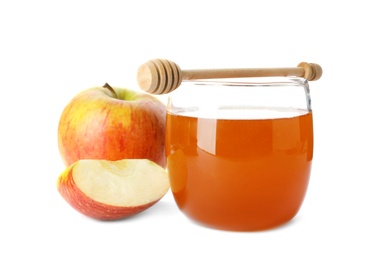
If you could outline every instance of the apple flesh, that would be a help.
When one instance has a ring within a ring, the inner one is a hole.
[[[102,87],[94,87],[81,92],[71,99],[62,112],[58,127],[58,146],[61,157],[66,167],[79,160],[86,159],[98,159],[114,161],[124,159],[148,159],[153,161],[165,168],[166,164],[165,147],[165,121],[166,107],[160,100],[149,94],[128,89],[112,87],[106,84]]]
[[[57,189],[63,198],[75,209],[81,213],[89,217],[102,220],[113,220],[125,218],[141,212],[147,209],[156,203],[166,194],[170,187],[167,172],[162,167],[151,161],[146,159],[126,159],[115,161],[87,159],[78,161],[69,166],[57,179]]]

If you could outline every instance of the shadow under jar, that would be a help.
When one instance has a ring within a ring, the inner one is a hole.
[[[273,228],[288,222],[297,214],[304,199],[309,180],[313,153],[313,123],[308,81],[298,77],[278,77],[273,78],[220,79],[216,80],[183,81],[179,88],[169,94],[167,109],[166,142],[167,167],[173,195],[179,209],[191,219],[203,225],[216,229],[240,231],[255,231]]]

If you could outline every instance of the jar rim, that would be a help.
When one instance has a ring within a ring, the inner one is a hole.
[[[283,86],[287,85],[294,86],[300,86],[305,85],[309,82],[305,78],[299,77],[292,77],[257,77],[235,78],[226,78],[204,79],[199,79],[183,80],[181,84],[205,85],[226,86],[236,86],[240,87],[251,86]]]

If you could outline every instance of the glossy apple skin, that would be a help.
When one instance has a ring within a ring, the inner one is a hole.
[[[164,149],[165,137],[165,106],[160,100],[149,94],[121,88],[114,88],[116,96],[109,89],[102,87],[95,87],[84,91],[75,96],[63,110],[58,127],[58,147],[65,166],[68,166],[81,159],[104,159],[108,160],[133,159],[150,159],[164,168],[166,164],[166,158]]]
[[[159,201],[160,199],[151,202],[143,205],[131,207],[125,207],[109,205],[96,201],[90,198],[83,193],[76,185],[72,175],[72,171],[73,167],[70,166],[61,174],[57,180],[57,189],[61,196],[67,201],[69,205],[82,214],[89,217],[100,220],[116,220],[126,218],[139,213],[149,208]]]

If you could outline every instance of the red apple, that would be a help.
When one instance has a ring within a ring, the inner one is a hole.
[[[92,218],[103,220],[115,220],[131,216],[143,211],[155,204],[166,194],[169,189],[169,181],[167,173],[162,167],[151,161],[146,159],[125,159],[116,161],[96,160],[80,160],[69,166],[57,179],[57,188],[62,197],[74,208],[81,213]]]
[[[113,88],[107,84],[102,87],[90,88],[76,95],[63,110],[58,127],[58,141],[59,151],[66,167],[81,159],[102,159],[114,161],[124,159],[148,159],[154,161],[165,169],[166,161],[164,148],[165,130],[165,106],[160,100],[149,94],[121,88]]]

